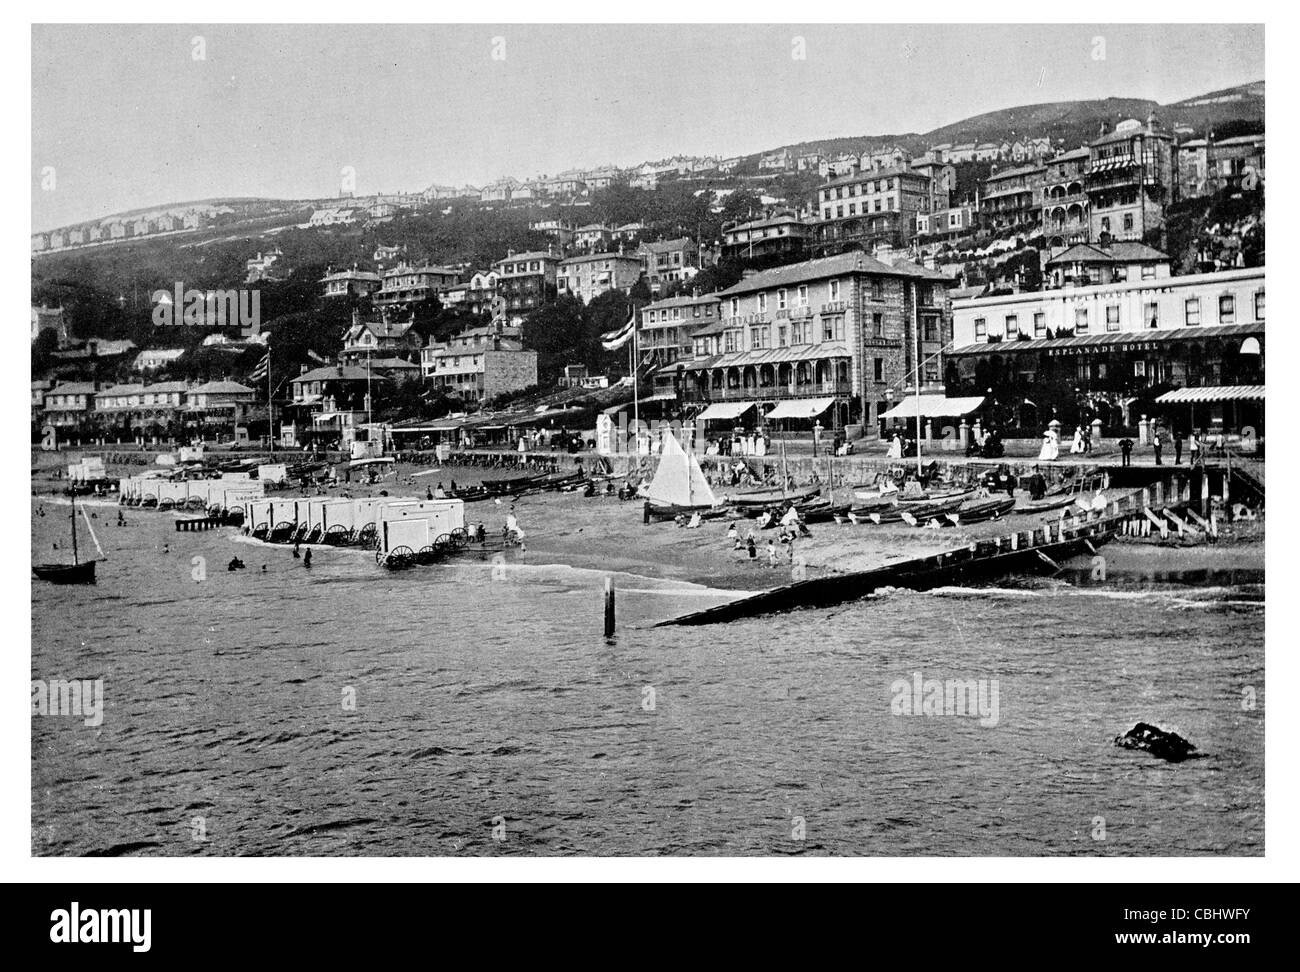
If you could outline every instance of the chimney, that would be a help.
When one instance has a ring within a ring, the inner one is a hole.
[[[344,366],[342,362],[337,363],[337,373],[339,377],[343,377],[344,373]]]
[[[308,367],[306,363],[302,363],[300,366],[300,373],[299,371],[300,376],[304,374],[308,371]]]

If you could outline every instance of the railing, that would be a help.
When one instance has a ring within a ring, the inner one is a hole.
[[[689,384],[682,389],[682,401],[691,403],[728,401],[763,401],[787,399],[826,397],[846,397],[852,394],[851,382],[845,381],[830,381],[788,385],[758,386],[701,390]]]

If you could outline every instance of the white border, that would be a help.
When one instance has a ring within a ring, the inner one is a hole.
[[[9,796],[0,807],[0,863],[8,880],[97,882],[368,881],[809,881],[958,881],[1141,882],[1274,881],[1294,878],[1297,860],[1296,814],[1296,713],[1284,700],[1269,712],[1267,687],[1263,697],[1268,729],[1266,858],[1262,859],[975,858],[739,859],[540,859],[350,858],[328,859],[59,859],[30,857],[30,730],[28,710],[29,653],[13,643],[2,657],[13,702],[3,707],[0,761]],[[1253,23],[1265,11],[1267,80],[1278,119],[1284,120],[1296,87],[1296,15],[1280,8],[1229,9],[1200,0],[1140,9],[1154,17],[1135,18],[1133,5],[1106,1],[1087,7],[1098,23],[1168,22],[1223,23],[1227,12]],[[1275,497],[1268,550],[1267,670],[1272,687],[1295,682],[1297,655],[1286,634],[1297,629],[1295,598],[1285,596],[1293,571],[1284,552],[1296,549],[1296,527]],[[1275,488],[1292,489],[1297,457],[1282,452],[1286,415],[1300,415],[1288,366],[1298,360],[1286,292],[1275,288],[1272,304],[1276,318],[1268,345],[1273,381],[1268,398],[1274,442],[1271,476]],[[15,92],[30,91],[30,22],[10,23],[0,37],[6,75],[5,130],[22,135],[26,150],[9,154],[8,163],[15,170],[11,185],[32,185],[30,123]],[[1270,125],[1271,180],[1282,188],[1270,197],[1274,226],[1272,266],[1293,267],[1296,244],[1280,231],[1298,225],[1290,170],[1297,155],[1293,129]],[[268,13],[266,4],[232,0],[220,5],[190,5],[186,12],[197,23],[205,6],[218,22],[361,22],[368,8],[334,2],[313,5],[307,18],[297,6]],[[30,571],[15,536],[2,560],[4,603],[23,623],[30,646]],[[885,9],[869,11],[878,22],[970,23],[970,5],[939,1],[892,18]],[[642,7],[616,8],[587,1],[553,14],[551,22],[647,22]],[[1077,23],[1077,18],[1053,17],[1041,3],[1012,2],[993,5],[987,23]],[[656,22],[709,23],[734,12],[672,0],[655,6]],[[176,6],[155,1],[114,4],[112,22],[176,22]],[[104,22],[104,7],[80,1],[44,11],[43,22]],[[857,22],[864,12],[860,5],[833,1],[808,10],[802,23]],[[465,18],[429,18],[429,5],[395,0],[382,10],[388,22],[469,22]],[[765,0],[746,4],[743,10],[757,23],[789,23],[790,6]],[[498,23],[536,23],[537,7],[514,0],[494,6]],[[5,509],[24,511],[29,503],[27,476],[14,474],[5,480]],[[17,415],[23,365],[13,355],[3,364],[12,415]],[[28,234],[9,233],[3,243],[12,268],[29,262]],[[27,454],[16,424],[3,426],[5,454]],[[16,323],[27,316],[22,289],[10,288],[9,319]]]

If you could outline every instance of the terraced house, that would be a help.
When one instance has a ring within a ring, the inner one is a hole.
[[[716,323],[719,318],[719,298],[713,294],[695,296],[685,295],[652,302],[641,309],[638,340],[641,355],[659,364],[662,370],[672,370],[671,366],[680,359],[691,357],[694,333],[702,327]]]
[[[827,255],[854,247],[903,246],[915,235],[917,214],[929,210],[930,181],[928,177],[905,166],[881,170],[869,170],[831,181],[818,189],[816,199],[819,221],[815,227],[814,252],[818,255]]]
[[[627,291],[637,282],[642,272],[642,262],[639,256],[617,252],[606,252],[568,258],[560,263],[556,281],[557,292],[578,297],[585,305],[601,294],[611,290]]]
[[[541,306],[554,298],[557,269],[560,262],[559,257],[547,251],[534,251],[516,254],[511,253],[504,259],[492,264],[496,277],[496,292],[503,302],[503,310],[513,314],[522,314]]]
[[[373,294],[373,302],[377,308],[404,308],[432,299],[443,288],[454,286],[459,280],[459,272],[455,269],[433,266],[411,266],[403,264],[383,272],[380,289]]]
[[[879,416],[919,384],[936,386],[942,373],[941,349],[951,336],[952,321],[948,295],[949,278],[901,259],[887,263],[857,251],[751,273],[736,285],[713,296],[720,298],[720,319],[693,332],[693,357],[678,364],[683,401],[707,405],[698,417],[702,421],[740,422],[755,406],[777,403],[764,417],[818,419],[826,426],[875,436]]]

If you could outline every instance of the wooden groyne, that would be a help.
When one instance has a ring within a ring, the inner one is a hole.
[[[726,604],[659,622],[656,626],[710,624],[810,607],[827,607],[858,599],[885,587],[924,590],[1021,573],[1058,572],[1061,561],[1083,554],[1096,554],[1099,547],[1119,535],[1155,528],[1164,536],[1176,528],[1180,533],[1193,530],[1218,531],[1213,514],[1206,520],[1185,504],[1186,489],[1168,489],[1161,484],[1125,494],[1092,511],[1069,511],[1034,528],[920,558],[867,570],[810,579],[744,597]]]

